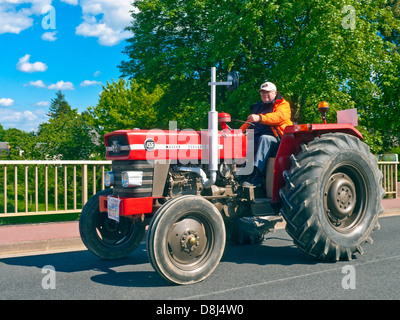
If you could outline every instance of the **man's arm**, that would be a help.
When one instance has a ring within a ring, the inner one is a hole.
[[[290,104],[285,100],[283,100],[277,107],[276,111],[274,112],[259,115],[261,119],[260,120],[259,122],[266,125],[277,126],[281,125],[286,121],[291,118],[291,113]]]

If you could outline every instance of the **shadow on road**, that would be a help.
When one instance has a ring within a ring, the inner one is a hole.
[[[145,244],[141,244],[137,250],[129,257],[125,259],[111,260],[103,260],[95,256],[87,250],[80,251],[56,253],[18,257],[4,258],[0,260],[4,264],[15,266],[34,267],[41,269],[46,265],[52,265],[57,272],[72,273],[90,271],[100,272],[99,274],[89,275],[90,279],[95,282],[107,285],[127,287],[155,287],[172,286],[168,282],[163,279],[154,271],[143,270],[143,268],[148,269],[148,266],[141,266],[149,263]],[[263,266],[272,265],[287,265],[300,264],[313,265],[320,262],[306,255],[295,246],[290,238],[287,238],[285,234],[280,233],[280,236],[269,235],[263,243],[258,245],[227,245],[221,263],[238,264],[255,264]],[[112,269],[123,266],[132,266],[132,271],[125,271],[119,272]]]
[[[104,260],[95,256],[87,250],[44,254],[27,256],[20,257],[0,258],[0,262],[10,265],[32,267],[42,268],[45,265],[52,265],[57,271],[69,273],[93,270],[97,270],[101,271],[120,266],[127,265],[138,265],[148,263],[147,255],[145,250],[145,246],[141,245],[130,257],[124,259],[108,260]]]
[[[322,263],[304,253],[294,245],[292,240],[288,238],[279,236],[269,235],[261,245],[231,245],[227,246],[221,262],[230,262],[240,264],[276,265],[285,265],[302,264],[313,265],[311,264]]]
[[[130,287],[162,287],[175,286],[165,280],[154,271],[143,271],[121,272],[116,272],[111,270],[112,272],[105,273],[93,276],[91,280],[98,283],[111,286]]]

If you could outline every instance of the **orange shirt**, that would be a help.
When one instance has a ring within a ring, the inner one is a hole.
[[[261,124],[267,125],[271,126],[271,128],[276,137],[278,133],[281,137],[286,126],[292,125],[290,104],[283,98],[281,99],[277,99],[274,103],[272,112],[264,114],[260,114],[261,118]],[[239,128],[244,132],[250,125],[245,123]]]

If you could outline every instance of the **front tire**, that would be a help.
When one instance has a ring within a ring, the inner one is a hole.
[[[100,212],[99,207],[99,197],[102,196],[112,195],[112,189],[106,189],[94,195],[86,204],[82,210],[79,222],[79,229],[81,238],[86,247],[95,255],[103,259],[116,259],[125,258],[135,251],[144,237],[145,229],[145,225],[139,221],[129,217],[121,216],[119,223],[113,220],[108,218],[107,212]]]
[[[200,197],[191,195],[177,197],[172,199],[163,205],[156,213],[149,227],[147,241],[147,250],[149,259],[153,267],[162,277],[171,282],[177,284],[188,284],[200,282],[209,276],[217,266],[224,252],[226,235],[224,222],[220,213],[210,202]]]
[[[370,235],[372,231],[379,228],[378,219],[383,210],[381,203],[384,192],[381,186],[382,175],[377,166],[377,160],[370,152],[368,146],[355,137],[347,134],[339,133],[329,133],[315,139],[308,144],[302,146],[302,150],[297,156],[291,155],[292,168],[283,174],[287,185],[279,191],[282,201],[282,213],[287,223],[286,230],[300,249],[314,257],[324,260],[350,260],[355,252],[363,253],[362,245],[368,242],[372,242]]]

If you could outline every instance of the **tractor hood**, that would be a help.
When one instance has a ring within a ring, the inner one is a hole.
[[[202,131],[186,130],[135,130],[119,130],[109,133],[104,136],[104,140],[106,148],[106,160],[178,160],[181,162],[187,162],[195,160],[204,164],[208,163],[209,138],[209,134],[207,130]],[[246,155],[247,145],[247,139],[241,130],[233,130],[225,129],[218,132],[218,150],[219,159],[244,159]]]

